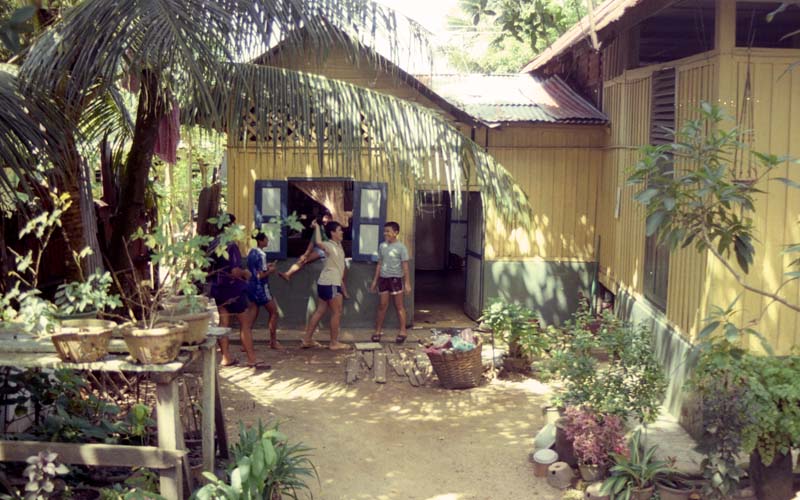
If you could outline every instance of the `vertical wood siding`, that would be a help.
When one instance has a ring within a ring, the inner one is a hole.
[[[730,103],[729,112],[740,117],[742,107],[746,105],[744,87],[749,67],[752,87],[754,150],[800,158],[800,72],[787,70],[792,63],[800,59],[800,50],[755,50],[748,56],[746,50],[737,50],[731,70],[733,74],[724,74],[719,77],[736,83],[730,88],[734,95],[723,96],[723,102]],[[774,180],[766,180],[757,186],[763,193],[756,196],[755,210],[753,214],[756,236],[756,259],[747,278],[747,284],[770,291],[777,291],[793,256],[780,254],[785,246],[800,242],[800,192]],[[738,303],[742,312],[740,320],[744,324],[756,319],[766,310],[755,328],[767,338],[778,354],[786,354],[800,342],[800,315],[775,303],[767,307],[770,300],[753,293],[743,293]],[[721,266],[715,264],[711,269],[714,284],[707,303],[725,306],[739,294],[740,289]],[[771,177],[785,177],[800,183],[800,166],[786,162]],[[780,290],[781,296],[793,303],[800,303],[800,292],[796,281]],[[749,346],[756,350],[762,349],[757,340],[749,338]]]
[[[607,84],[604,93],[604,110],[611,120],[611,131],[603,162],[597,225],[600,238],[600,276],[604,285],[614,290],[621,288],[642,298],[645,249],[645,208],[632,198],[642,187],[627,185],[628,170],[640,159],[639,149],[649,141],[651,105],[651,73],[661,67],[653,67],[649,69],[630,72]],[[707,257],[689,249],[673,251],[670,256],[666,317],[687,337],[694,335],[704,315],[703,305],[708,291],[705,277]],[[713,100],[715,96],[715,67],[712,60],[677,65],[676,103],[678,124],[687,119],[703,100]],[[619,202],[619,218],[614,216]]]
[[[602,158],[601,146],[606,136],[606,127],[537,125],[508,127],[490,131],[488,152],[509,170],[530,199],[532,218],[530,227],[526,228],[519,224],[506,224],[489,207],[486,228],[486,258],[495,260],[536,258],[551,261],[593,261],[597,194]],[[484,131],[479,131],[477,137],[484,137]]]

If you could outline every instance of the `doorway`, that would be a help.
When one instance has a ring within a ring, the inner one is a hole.
[[[414,271],[415,280],[414,313],[414,323],[419,326],[437,328],[470,326],[472,322],[464,312],[464,305],[466,298],[466,284],[465,265],[467,241],[467,197],[462,196],[460,205],[447,191],[416,191]]]

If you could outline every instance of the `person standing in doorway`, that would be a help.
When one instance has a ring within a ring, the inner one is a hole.
[[[270,275],[276,272],[276,263],[268,263],[265,249],[270,241],[265,233],[259,231],[254,238],[257,246],[251,249],[247,258],[247,266],[251,274],[248,284],[248,294],[251,301],[259,308],[263,306],[267,311],[269,315],[268,325],[270,337],[270,349],[280,350],[284,349],[277,339],[278,305],[270,290],[268,280]]]
[[[384,240],[379,247],[379,259],[370,290],[379,293],[380,301],[377,313],[375,333],[370,339],[374,342],[380,342],[383,332],[383,325],[391,296],[395,305],[400,325],[400,331],[395,340],[396,344],[402,344],[407,339],[406,322],[406,312],[404,304],[404,295],[409,295],[411,291],[408,250],[404,244],[398,240],[400,225],[396,222],[387,222],[384,226]]]
[[[302,348],[322,347],[319,343],[313,340],[313,335],[320,321],[329,308],[331,312],[330,323],[330,350],[349,350],[350,346],[338,341],[343,305],[343,299],[348,297],[345,281],[346,272],[345,253],[341,244],[344,235],[342,225],[334,221],[326,223],[325,230],[328,236],[328,241],[322,240],[319,224],[316,219],[311,223],[314,230],[314,241],[316,246],[324,250],[326,255],[325,265],[317,281],[317,289],[318,297],[317,306],[307,325],[304,337],[300,344]]]

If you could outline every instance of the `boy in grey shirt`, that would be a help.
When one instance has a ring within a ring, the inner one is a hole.
[[[384,226],[384,236],[385,240],[379,247],[379,259],[370,290],[379,293],[380,301],[377,313],[375,334],[370,338],[374,342],[379,342],[383,332],[383,325],[389,302],[389,295],[393,296],[393,300],[397,312],[400,325],[400,332],[396,338],[395,343],[402,344],[406,339],[406,313],[404,305],[404,294],[409,295],[411,291],[408,250],[404,244],[397,239],[400,227],[397,222],[387,222]]]

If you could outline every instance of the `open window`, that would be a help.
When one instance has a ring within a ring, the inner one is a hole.
[[[344,227],[344,239],[342,243],[346,255],[357,261],[377,261],[379,244],[382,240],[382,233],[386,218],[387,185],[383,183],[368,183],[344,179],[326,178],[320,179],[258,180],[255,184],[255,226],[269,235],[268,257],[272,259],[283,259],[297,257],[304,253],[312,236],[311,221],[327,212]],[[306,227],[301,231],[289,230],[280,222],[293,212],[302,217],[300,222]]]
[[[287,229],[281,222],[286,218],[287,214],[288,182],[284,181],[270,180],[260,180],[255,182],[255,206],[254,221],[255,227],[268,235],[269,241],[266,251],[268,259],[285,259],[287,254]]]
[[[310,240],[313,236],[311,221],[315,219],[319,220],[323,214],[330,213],[333,220],[342,224],[344,232],[344,239],[342,243],[346,256],[351,256],[352,240],[353,181],[348,179],[296,179],[290,178],[288,182],[288,214],[296,213],[301,218],[300,222],[305,226],[302,231],[289,230],[287,238],[288,248],[287,257],[298,257],[304,253]]]

